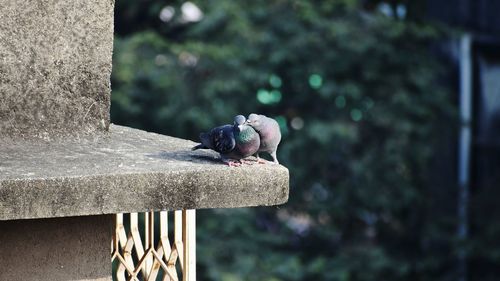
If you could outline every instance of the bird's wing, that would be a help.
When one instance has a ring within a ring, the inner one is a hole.
[[[236,144],[233,131],[233,126],[229,125],[225,125],[227,126],[223,126],[215,128],[212,132],[212,138],[214,146],[214,150],[218,152],[223,154],[231,152],[234,148]]]

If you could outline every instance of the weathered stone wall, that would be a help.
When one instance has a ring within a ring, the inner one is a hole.
[[[96,216],[33,220],[0,221],[0,280],[29,281],[111,281],[110,240],[112,233],[112,216]]]
[[[82,135],[106,130],[109,126],[110,80],[113,37],[113,18],[114,0],[7,0],[0,3],[0,137],[9,137],[42,138],[49,139],[67,135]]]

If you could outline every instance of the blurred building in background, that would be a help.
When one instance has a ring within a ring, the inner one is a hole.
[[[456,91],[461,92],[460,86],[464,79],[470,80],[470,98],[471,122],[462,125],[470,125],[472,130],[471,149],[471,185],[479,188],[493,185],[500,182],[497,168],[500,166],[499,156],[500,142],[500,18],[498,14],[500,10],[500,2],[488,0],[444,0],[440,1],[428,1],[429,18],[443,22],[451,26],[465,30],[468,41],[462,44],[471,44],[467,47],[457,43],[448,49],[450,57],[455,60],[457,69],[456,76]],[[464,60],[469,60],[471,65],[461,67],[470,67],[470,74],[467,70],[461,77],[460,68]],[[466,52],[460,52],[461,47],[467,48]]]
[[[489,201],[486,197],[497,198],[498,192],[497,187],[500,182],[500,18],[497,13],[500,9],[500,2],[487,0],[443,0],[441,1],[427,1],[428,16],[432,19],[464,31],[460,39],[447,43],[445,49],[444,56],[450,59],[456,70],[455,75],[451,79],[451,83],[455,85],[457,94],[457,102],[460,113],[461,122],[458,134],[457,164],[458,201],[458,225],[457,230],[459,239],[466,241],[469,235],[480,240],[481,231],[475,231],[487,228],[475,222],[482,221],[469,218],[486,216],[498,212],[498,208],[494,202]],[[459,253],[458,269],[460,280],[466,280],[467,273],[466,250]],[[475,270],[479,271],[490,265],[480,260],[469,262]]]

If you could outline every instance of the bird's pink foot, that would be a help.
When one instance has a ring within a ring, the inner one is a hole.
[[[267,164],[268,162],[269,161],[259,158],[257,159],[257,163],[262,164]]]
[[[252,165],[255,163],[253,161],[245,160],[246,159],[241,159],[240,162],[243,164]]]
[[[223,162],[229,166],[230,167],[238,167],[242,165],[240,162],[232,160],[224,160]]]

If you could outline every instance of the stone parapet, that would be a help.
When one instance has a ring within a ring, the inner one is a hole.
[[[110,77],[112,64],[114,0],[73,0],[69,1],[59,0],[7,0],[0,3],[0,137],[53,139],[62,136],[79,136],[107,130],[109,125],[110,89]]]
[[[288,200],[289,173],[287,169],[281,165],[267,164],[245,165],[241,167],[229,167],[221,163],[216,153],[209,151],[191,151],[194,142],[120,126],[112,125],[108,133],[85,138],[53,141],[34,140],[2,141],[0,148],[0,220],[59,217],[167,210],[211,208],[226,208],[282,204]]]

